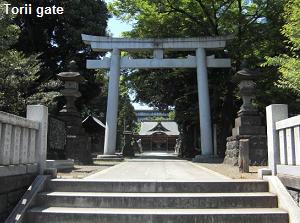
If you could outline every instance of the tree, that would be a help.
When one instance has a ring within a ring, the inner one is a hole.
[[[175,111],[173,110],[169,112],[168,115],[168,119],[171,120],[175,120]]]
[[[31,15],[18,15],[15,19],[16,24],[20,26],[20,38],[14,47],[28,55],[35,54],[39,54],[38,58],[42,64],[39,73],[39,78],[35,80],[35,86],[30,89],[27,96],[30,97],[39,92],[33,99],[38,101],[41,100],[49,102],[53,101],[53,97],[49,98],[45,98],[44,92],[50,92],[57,91],[60,86],[55,76],[60,72],[68,71],[68,64],[71,60],[75,60],[81,73],[87,81],[81,85],[81,91],[83,95],[78,104],[80,109],[84,109],[91,99],[99,95],[102,83],[97,82],[95,77],[96,71],[86,69],[86,58],[98,58],[100,54],[92,51],[89,47],[84,44],[81,39],[81,34],[100,35],[106,35],[106,31],[107,21],[109,17],[104,0],[78,0],[74,1],[68,0],[57,1],[49,0],[42,1],[28,0],[7,0],[14,6],[21,6],[25,4],[31,4],[33,11],[40,6],[51,6],[55,4],[64,8],[64,14],[60,15],[45,15],[42,17],[36,17],[35,12]],[[62,107],[62,97],[57,105]],[[57,112],[60,108],[54,108]]]
[[[40,68],[40,62],[36,59],[37,55],[26,56],[22,53],[12,48],[12,46],[18,39],[20,31],[19,27],[12,23],[13,15],[11,14],[6,14],[4,6],[5,2],[2,0],[0,0],[0,40],[1,44],[0,49],[0,110],[3,111],[20,115],[25,111],[26,105],[28,102],[27,94],[30,88],[38,77],[37,74]]]
[[[285,7],[284,14],[283,14],[286,22],[281,31],[283,35],[287,38],[286,44],[287,52],[278,56],[274,57],[267,57],[267,61],[264,65],[271,65],[279,67],[279,71],[282,75],[279,81],[279,85],[280,87],[293,90],[300,97],[300,60],[299,56],[300,48],[300,0],[289,0]]]
[[[214,1],[202,0],[115,0],[109,7],[110,11],[121,19],[134,22],[133,30],[124,34],[125,36],[136,37],[187,37],[204,36],[233,35],[233,39],[228,45],[227,52],[216,52],[206,51],[209,55],[216,54],[216,56],[232,58],[232,71],[224,69],[209,69],[209,75],[210,95],[213,118],[213,122],[218,124],[221,134],[221,141],[220,146],[223,150],[220,155],[224,155],[226,138],[230,135],[234,117],[239,106],[239,102],[236,96],[236,89],[231,80],[234,71],[240,69],[242,62],[247,60],[249,68],[259,68],[266,55],[273,56],[284,50],[284,37],[280,32],[280,28],[283,24],[282,12],[285,1],[281,0],[272,1],[260,0],[247,1],[239,0],[218,0]],[[147,70],[133,71],[129,77],[131,86],[137,93],[136,101],[141,101],[165,110],[169,106],[175,106],[176,120],[179,124],[182,134],[187,138],[193,136],[195,131],[199,131],[198,103],[196,73],[192,70],[157,70],[151,71]],[[261,71],[266,74],[259,84],[267,90],[274,87],[272,75],[268,67]],[[198,147],[198,139],[191,137],[186,145],[184,155],[193,156],[195,152],[194,148]],[[187,56],[181,53],[167,53],[165,57]],[[267,98],[259,97],[259,104],[267,104]],[[131,56],[146,56],[143,54]]]
[[[119,149],[121,150],[123,145],[122,143],[123,133],[125,131],[132,131],[136,128],[135,124],[136,120],[136,116],[135,114],[133,105],[131,103],[129,96],[129,90],[127,84],[127,82],[125,76],[121,76],[120,80],[119,99],[119,104],[118,121],[117,134],[118,132],[117,139],[117,144]]]

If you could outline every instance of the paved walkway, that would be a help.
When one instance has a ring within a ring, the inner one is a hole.
[[[122,163],[87,177],[86,179],[117,180],[128,181],[132,180],[155,181],[204,181],[225,180],[230,178],[224,176],[205,168],[188,161],[178,159],[174,154],[158,153],[146,153],[133,159],[129,159]]]

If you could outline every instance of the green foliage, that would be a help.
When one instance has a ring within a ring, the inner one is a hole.
[[[285,12],[284,17],[286,21],[286,23],[283,27],[282,33],[287,37],[291,46],[290,46],[292,51],[296,51],[300,49],[300,1],[298,0],[289,0],[285,7]]]
[[[156,117],[154,117],[153,120],[159,122],[160,122],[164,120],[165,120],[165,118],[160,116]]]
[[[135,131],[136,127],[135,123],[136,121],[136,116],[135,114],[133,105],[131,103],[129,96],[129,92],[127,84],[126,77],[125,76],[121,76],[120,80],[119,91],[119,110],[118,114],[117,139],[117,147],[119,148],[120,152],[123,146],[123,132],[126,131]]]
[[[14,6],[21,6],[24,4],[31,4],[33,10],[39,6],[50,6],[54,5],[64,7],[64,15],[46,15],[41,18],[36,17],[35,12],[31,15],[18,15],[14,20],[16,24],[20,26],[20,36],[15,46],[16,49],[25,53],[26,55],[39,54],[38,58],[41,62],[41,67],[38,73],[39,77],[35,82],[35,86],[29,91],[29,96],[35,101],[41,101],[45,102],[57,112],[63,104],[63,98],[59,97],[54,102],[52,97],[59,96],[58,91],[61,86],[56,80],[56,73],[68,71],[68,63],[74,59],[79,67],[79,71],[87,81],[79,87],[83,95],[78,102],[79,109],[83,110],[87,108],[93,112],[91,100],[99,95],[102,89],[100,89],[104,82],[99,83],[95,78],[96,71],[86,69],[86,59],[100,57],[99,53],[91,51],[90,47],[84,44],[81,38],[81,34],[100,35],[106,35],[106,30],[108,15],[105,2],[102,0],[78,0],[74,1],[66,0],[59,1],[47,0],[42,1],[30,0],[6,0]],[[48,85],[50,80],[50,83],[56,82],[56,87],[51,89],[42,87]],[[49,92],[49,94],[44,93]]]
[[[119,94],[120,96],[119,101],[119,105],[118,124],[118,129],[123,132],[124,131],[132,131],[134,127],[134,124],[136,120],[136,117],[134,112],[134,108],[131,103],[128,92],[128,86],[127,88],[126,78],[123,76],[121,76],[120,81]]]
[[[133,133],[134,132],[135,133],[139,133],[141,129],[141,122],[140,122],[136,123]]]
[[[6,2],[2,0],[0,0],[0,43],[1,43],[0,47],[0,51],[2,52],[9,49],[11,46],[17,42],[19,31],[19,27],[12,23],[13,15],[9,13],[10,14],[6,14],[5,11],[5,7],[4,5]]]
[[[77,62],[81,69],[84,68],[85,58],[90,55],[99,55],[93,52],[81,41],[81,34],[84,33],[94,35],[106,35],[105,28],[106,30],[108,16],[105,3],[101,0],[81,0],[75,1],[63,0],[58,2],[50,0],[41,1],[29,0],[8,0],[13,5],[31,4],[33,9],[39,6],[50,6],[54,4],[64,7],[64,15],[57,15],[45,16],[41,18],[37,18],[35,14],[29,15],[18,15],[15,21],[21,28],[21,32],[17,47],[26,53],[42,53],[40,57],[43,62],[42,72],[43,78],[48,79],[55,76],[59,72],[66,71],[69,60],[74,60]]]
[[[282,54],[278,56],[274,57],[267,57],[267,62],[263,65],[275,66],[279,66],[279,71],[282,75],[277,85],[285,89],[289,89],[293,90],[296,94],[300,96],[300,60],[299,56],[300,46],[300,0],[289,0],[285,7],[284,16],[286,22],[282,29],[282,33],[287,39],[287,46],[288,54]]]
[[[171,120],[175,120],[176,114],[174,110],[173,110],[169,112],[168,115],[168,119]]]
[[[83,103],[81,111],[82,117],[86,117],[86,116],[90,115],[94,116],[98,118],[102,121],[105,122],[105,116],[107,104],[108,83],[107,75],[107,71],[105,70],[97,70],[96,74],[95,75],[94,85],[99,87],[98,88],[94,88],[99,92],[95,92],[99,95],[90,100],[86,103]],[[88,85],[84,85],[85,89],[84,90],[82,85],[81,90],[87,91],[89,90]]]
[[[29,89],[37,78],[37,73],[39,69],[39,64],[34,56],[30,57],[25,57],[24,54],[14,50],[9,50],[6,52],[0,54],[0,110],[16,114],[22,113],[25,109],[28,102],[27,96]]]
[[[34,55],[27,57],[22,53],[11,48],[13,44],[17,42],[19,31],[19,27],[12,23],[13,15],[4,13],[4,1],[0,0],[0,39],[1,43],[0,50],[0,110],[16,114],[20,114],[25,111],[26,105],[29,101],[27,97],[31,87],[33,86],[34,81],[38,78],[37,74],[40,68],[40,64],[37,59],[37,55]]]

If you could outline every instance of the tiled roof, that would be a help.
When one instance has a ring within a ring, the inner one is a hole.
[[[173,121],[160,121],[162,122],[154,121],[144,121],[146,122],[141,122],[141,129],[139,133],[139,135],[151,135],[158,132],[162,132],[166,134],[167,135],[179,135],[179,132],[177,123]]]

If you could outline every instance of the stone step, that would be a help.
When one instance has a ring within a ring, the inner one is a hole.
[[[220,223],[288,223],[288,213],[280,209],[125,209],[81,208],[46,207],[40,208],[34,208],[30,209],[27,218],[24,222],[37,223],[88,223],[138,223],[162,223],[166,222],[171,223]]]
[[[271,193],[105,193],[95,192],[91,193],[87,192],[46,192],[38,194],[37,205],[45,205],[55,207],[65,207],[88,208],[188,208],[192,209],[199,208],[203,209],[206,208],[273,208],[277,207],[277,197]]]
[[[124,158],[121,158],[117,157],[115,158],[93,158],[93,161],[98,161],[113,162],[120,162],[124,161]]]
[[[116,192],[137,193],[222,193],[257,192],[268,192],[268,182],[260,180],[231,180],[195,182],[195,181],[188,182],[174,181],[164,181],[160,182],[150,181],[146,181],[142,182],[138,181],[112,181],[90,180],[53,179],[47,185],[45,191],[66,192]]]

